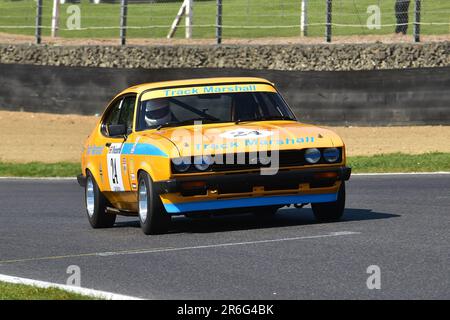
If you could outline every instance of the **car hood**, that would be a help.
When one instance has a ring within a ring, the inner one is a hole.
[[[176,147],[180,155],[184,156],[206,154],[217,154],[233,152],[252,152],[266,150],[287,150],[309,148],[314,147],[318,148],[323,147],[336,147],[343,146],[342,140],[333,132],[327,129],[307,124],[291,121],[260,121],[256,122],[244,122],[237,124],[231,123],[176,127],[163,128],[152,133],[160,138],[164,137],[172,142]]]

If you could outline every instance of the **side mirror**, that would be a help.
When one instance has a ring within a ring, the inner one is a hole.
[[[110,136],[125,136],[127,133],[127,128],[125,124],[118,124],[114,125],[108,125],[108,132]]]

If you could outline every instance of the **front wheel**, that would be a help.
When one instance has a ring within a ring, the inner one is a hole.
[[[337,201],[333,202],[319,203],[315,203],[311,204],[312,208],[314,214],[316,219],[321,222],[331,222],[340,220],[344,212],[345,204],[345,184],[343,181],[339,189]]]
[[[93,228],[109,228],[113,226],[116,219],[116,214],[107,214],[107,207],[108,201],[101,192],[94,178],[91,173],[87,170],[86,179],[85,194],[85,198],[86,210],[89,222]]]
[[[161,234],[167,232],[170,224],[171,219],[170,215],[168,215],[163,206],[160,197],[156,192],[151,177],[145,172],[141,172],[139,175],[138,191],[139,218],[142,231],[147,235],[152,234]]]

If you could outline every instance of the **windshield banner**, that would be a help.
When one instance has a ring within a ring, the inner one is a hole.
[[[143,101],[151,99],[168,97],[185,96],[192,95],[213,94],[228,93],[251,92],[276,92],[275,88],[270,85],[266,84],[253,84],[249,83],[247,84],[236,84],[218,85],[200,86],[194,87],[172,88],[163,89],[147,92],[143,94],[141,100]]]

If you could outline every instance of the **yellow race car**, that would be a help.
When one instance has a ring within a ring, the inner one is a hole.
[[[237,77],[183,80],[143,84],[131,87],[121,92],[110,102],[97,125],[85,143],[82,155],[82,174],[78,176],[78,183],[85,188],[85,202],[89,221],[93,228],[113,227],[117,215],[137,215],[145,235],[167,232],[173,215],[193,216],[229,213],[252,212],[259,216],[271,216],[282,206],[310,204],[317,219],[324,221],[338,220],[343,214],[345,203],[345,182],[350,177],[351,169],[346,166],[345,146],[341,138],[330,130],[299,122],[273,84],[265,79]]]

